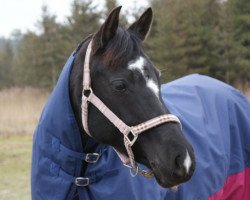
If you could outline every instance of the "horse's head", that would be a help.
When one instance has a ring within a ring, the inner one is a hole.
[[[119,27],[119,18],[120,6],[112,11],[97,33],[94,34],[92,38],[93,45],[90,60],[91,82],[92,89],[97,96],[121,119],[129,126],[136,125],[158,116],[169,113],[168,109],[165,106],[160,93],[160,72],[152,63],[144,51],[142,44],[150,28],[152,20],[152,11],[150,7],[140,18],[127,29]],[[190,179],[194,171],[195,165],[194,153],[192,147],[185,138],[182,133],[180,126],[176,123],[171,122],[169,123],[164,123],[148,130],[139,136],[132,148],[136,161],[145,165],[152,170],[159,184],[163,187],[171,187],[177,185]],[[113,124],[97,109],[92,104],[89,107],[88,127],[93,138],[99,142],[106,144],[111,145],[120,152],[126,155],[127,153],[124,145],[123,136]],[[78,54],[78,60],[82,68],[84,55],[86,51],[86,44]],[[78,102],[80,93],[78,87]]]

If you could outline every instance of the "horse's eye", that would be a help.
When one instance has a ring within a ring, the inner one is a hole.
[[[115,80],[117,81],[113,81],[112,84],[115,90],[121,92],[125,91],[127,86],[126,87],[126,83],[124,81],[120,80]]]

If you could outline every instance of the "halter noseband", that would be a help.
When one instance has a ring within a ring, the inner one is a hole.
[[[91,88],[90,67],[90,57],[92,49],[92,39],[88,45],[85,57],[83,73],[83,81],[82,108],[82,121],[85,132],[91,137],[88,126],[88,102],[92,103],[105,117],[109,119],[109,120],[114,126],[118,128],[120,132],[124,135],[124,144],[126,148],[129,157],[127,160],[120,152],[116,151],[122,161],[124,165],[129,167],[135,171],[135,174],[130,173],[133,177],[139,173],[148,178],[153,177],[153,174],[151,170],[147,171],[140,169],[137,165],[134,159],[134,155],[131,147],[135,143],[137,139],[139,134],[147,130],[157,126],[163,123],[170,122],[175,122],[181,125],[180,121],[175,115],[169,114],[165,114],[151,119],[138,125],[134,126],[128,126],[107,107],[94,93]]]

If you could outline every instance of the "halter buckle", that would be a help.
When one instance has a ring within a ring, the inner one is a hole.
[[[131,130],[129,133],[125,134],[124,135],[125,140],[129,143],[130,147],[131,146],[134,144],[138,137],[138,134],[137,133],[133,133]],[[132,139],[129,138],[133,137],[132,138]]]

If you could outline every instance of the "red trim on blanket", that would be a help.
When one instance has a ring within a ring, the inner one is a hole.
[[[249,167],[244,170],[236,174],[234,174],[228,177],[225,182],[223,188],[208,198],[208,200],[250,200],[250,167]]]

